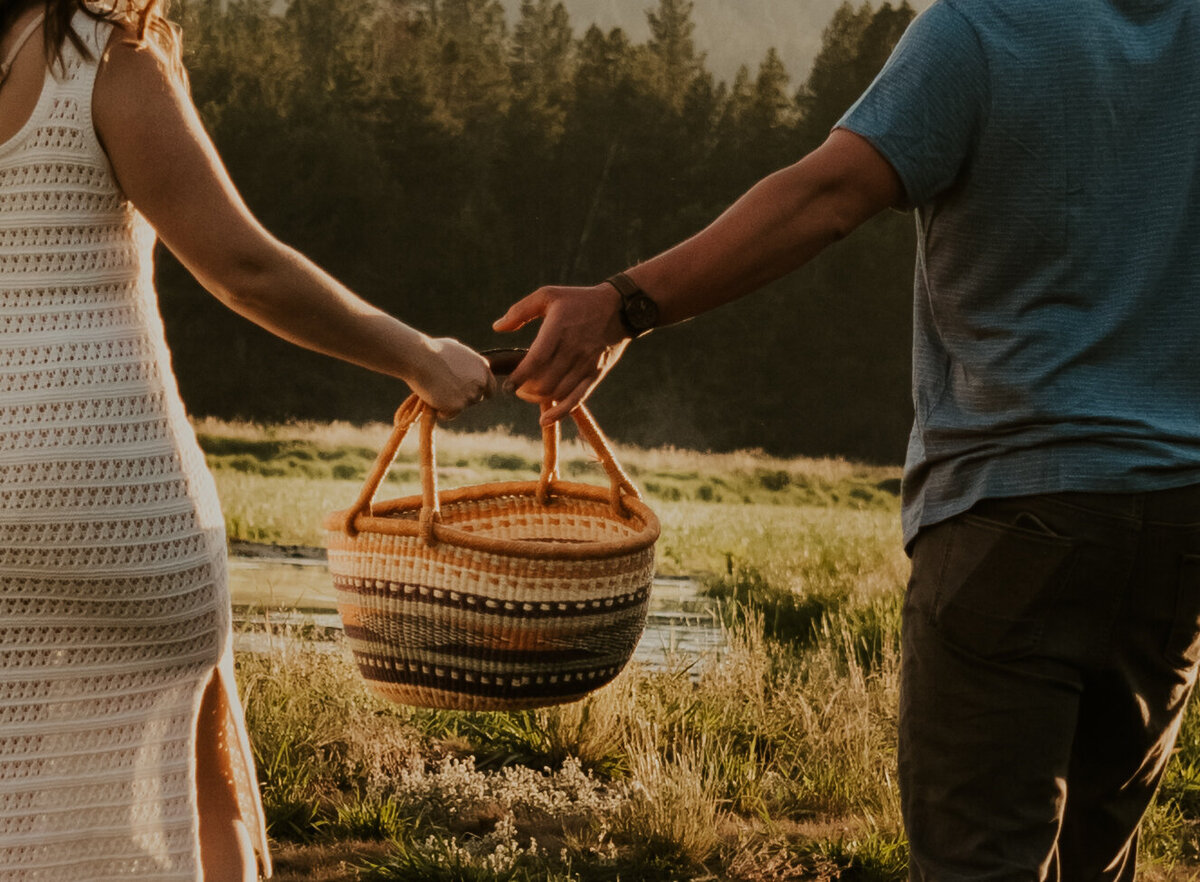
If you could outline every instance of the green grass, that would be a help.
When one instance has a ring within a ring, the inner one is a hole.
[[[895,471],[832,461],[774,460],[752,452],[708,457],[690,452],[620,450],[663,523],[657,562],[662,572],[697,576],[723,604],[728,650],[698,674],[683,661],[665,669],[628,668],[611,685],[572,705],[509,714],[447,712],[396,706],[369,694],[345,653],[323,653],[286,641],[271,655],[238,654],[238,671],[271,834],[282,856],[280,879],[518,882],[672,882],[846,879],[888,882],[905,878],[907,857],[894,778],[899,606],[908,567],[899,542]],[[336,466],[363,472],[387,427],[255,427],[206,423],[201,428],[233,537],[295,545],[321,545],[320,516],[355,499],[361,479],[335,475]],[[1142,839],[1142,879],[1193,879],[1200,856],[1200,713],[1193,704]],[[503,434],[440,436],[443,481],[460,484],[533,477],[540,465],[538,444]],[[563,474],[601,483],[603,476],[581,451],[567,444]],[[411,452],[405,451],[387,495],[416,492]]]
[[[897,546],[898,470],[860,466],[836,460],[778,459],[753,451],[713,456],[682,451],[618,448],[618,455],[668,529],[659,548],[664,572],[717,571],[727,554],[758,562],[764,543],[789,543],[803,555],[828,542],[831,515],[855,514],[863,519],[850,532],[860,540],[870,537]],[[218,485],[230,538],[280,544],[323,545],[322,519],[327,513],[351,506],[377,453],[389,434],[390,426],[312,425],[262,426],[206,420],[197,424],[197,434]],[[442,487],[537,478],[541,465],[541,443],[499,431],[461,435],[438,430],[438,475]],[[415,439],[408,438],[378,495],[379,499],[416,495],[420,488]],[[559,469],[566,480],[603,484],[607,479],[590,452],[571,439],[563,444]],[[758,533],[740,528],[745,520],[761,527]],[[840,547],[823,552],[836,564]]]

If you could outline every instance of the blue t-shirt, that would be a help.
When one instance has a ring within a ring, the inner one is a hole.
[[[1067,490],[1130,492],[1200,483],[1200,3],[1195,0],[940,0],[912,23],[876,81],[838,124],[870,141],[897,171],[917,216],[918,250],[915,279],[914,384],[915,419],[906,463],[903,519],[906,544],[922,527],[963,511],[980,499]]]

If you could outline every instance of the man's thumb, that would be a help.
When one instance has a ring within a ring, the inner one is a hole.
[[[493,329],[497,331],[515,331],[531,321],[543,317],[545,309],[545,298],[540,289],[512,305],[504,315],[493,323]]]

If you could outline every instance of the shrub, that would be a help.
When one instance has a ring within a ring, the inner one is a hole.
[[[751,619],[761,622],[764,636],[797,649],[811,645],[819,633],[822,620],[839,609],[843,600],[841,595],[800,594],[787,587],[779,587],[769,582],[758,569],[749,565],[731,562],[729,572],[724,575],[707,579],[704,588],[706,595],[731,601],[725,607],[729,625]]]
[[[500,470],[525,471],[540,471],[540,465],[531,461],[520,455],[508,453],[492,453],[486,457],[485,464],[488,468]]]
[[[761,469],[756,471],[755,475],[755,479],[759,486],[771,492],[778,492],[787,488],[791,483],[791,476],[787,471],[779,470],[769,470]]]

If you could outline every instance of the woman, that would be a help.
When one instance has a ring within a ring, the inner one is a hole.
[[[369,306],[263,230],[241,202],[203,130],[187,92],[176,39],[152,0],[88,7],[79,0],[0,0],[0,314],[0,877],[50,880],[169,879],[222,882],[256,878],[255,849],[270,874],[258,794],[233,680],[223,524],[213,486],[179,400],[152,288],[151,252],[156,234],[215,296],[243,315],[290,341],[402,379],[445,417],[491,393],[493,380],[482,358],[453,339],[434,340]]]

